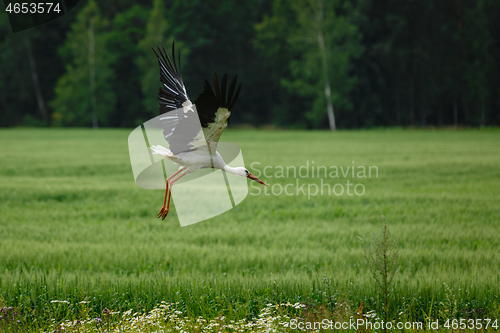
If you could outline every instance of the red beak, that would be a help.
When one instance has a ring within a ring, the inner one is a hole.
[[[257,182],[266,186],[268,185],[266,184],[259,179],[255,176],[249,173],[247,176],[249,178]]]

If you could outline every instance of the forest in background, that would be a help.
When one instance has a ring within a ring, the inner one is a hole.
[[[134,127],[158,114],[157,92],[160,84],[158,65],[150,46],[162,41],[169,51],[173,40],[181,54],[183,79],[192,101],[201,93],[205,79],[211,80],[213,73],[237,75],[244,88],[231,119],[232,124],[259,126],[269,125],[286,128],[357,128],[381,126],[454,126],[479,127],[500,125],[500,6],[499,0],[271,0],[251,0],[240,2],[225,0],[131,0],[97,2],[81,0],[77,7],[59,19],[19,33],[12,33],[3,3],[0,7],[0,127],[23,126]]]

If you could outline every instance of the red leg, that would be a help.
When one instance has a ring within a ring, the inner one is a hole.
[[[181,178],[187,174],[185,173],[184,173],[175,179],[171,181],[170,186],[173,186],[174,183]]]
[[[166,189],[165,194],[164,203],[162,207],[160,212],[158,214],[158,218],[159,218],[164,215],[163,214],[165,210],[166,203],[169,192],[169,181],[167,178],[166,183]]]
[[[166,189],[165,194],[164,203],[159,214],[158,213],[158,218],[163,217],[163,220],[166,216],[167,213],[168,215],[168,208],[170,200],[170,190],[171,184],[169,187],[170,180],[178,174],[184,170],[181,167],[179,170],[166,179]],[[168,198],[168,206],[167,203],[167,196]],[[165,208],[166,206],[167,204],[167,208]]]
[[[178,174],[184,170],[185,169],[181,168],[180,169],[169,177],[166,179],[169,181],[173,178]]]
[[[158,218],[162,218],[162,220],[164,220],[168,214],[171,196],[171,189],[174,183],[182,177],[186,175],[185,173],[184,173],[178,177],[171,181],[169,180],[172,178],[182,170],[180,170],[167,179],[166,191],[164,204],[159,214],[158,213]],[[167,201],[167,193],[168,195],[168,204]],[[165,204],[167,204],[166,209],[165,208]]]

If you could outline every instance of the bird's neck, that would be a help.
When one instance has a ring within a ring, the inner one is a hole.
[[[213,160],[215,168],[217,168],[226,171],[226,172],[240,176],[244,176],[244,174],[242,174],[242,168],[235,168],[231,167],[225,163],[219,153],[217,152]]]
[[[235,174],[238,175],[237,170],[237,168],[234,168],[229,166],[225,164],[224,163],[223,170],[229,173]]]

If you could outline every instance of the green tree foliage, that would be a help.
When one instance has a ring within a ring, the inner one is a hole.
[[[111,68],[114,74],[113,86],[113,90],[116,95],[117,101],[115,109],[113,110],[109,125],[114,126],[122,127],[126,126],[130,127],[139,125],[151,118],[151,114],[145,111],[142,102],[146,96],[140,88],[141,82],[142,69],[136,65],[135,60],[143,51],[140,41],[144,38],[147,19],[149,10],[146,8],[138,5],[134,5],[129,9],[116,15],[113,21],[113,26],[108,38],[109,51],[112,53],[115,60]],[[153,58],[148,59],[154,64]]]
[[[25,53],[22,43],[16,43],[16,38],[11,34],[8,18],[5,13],[0,13],[0,107],[0,125],[5,126],[12,123],[21,123],[23,119],[23,115],[16,111],[26,106],[23,101],[34,99],[34,96],[29,88],[30,79],[28,67],[24,68],[28,60],[24,57]]]
[[[273,124],[281,127],[302,128],[328,128],[332,122],[327,109],[333,110],[336,127],[343,128],[382,126],[480,126],[500,125],[500,19],[500,0],[423,0],[419,1],[379,0],[251,0],[240,2],[229,0],[132,0],[101,2],[98,7],[94,1],[81,1],[78,6],[62,17],[27,31],[12,34],[2,3],[0,12],[0,126],[45,125],[44,114],[57,126],[102,126],[125,127],[135,126],[157,114],[158,67],[150,46],[162,41],[169,50],[173,39],[181,54],[183,78],[193,101],[202,90],[205,78],[211,81],[213,73],[238,75],[243,88],[230,122],[256,125]]]
[[[301,58],[290,63],[290,69],[295,79],[294,81],[283,81],[284,85],[293,93],[312,95],[314,99],[313,107],[305,114],[315,127],[321,127],[325,122],[325,115],[328,115],[330,129],[336,130],[333,106],[345,110],[349,110],[351,106],[348,96],[357,79],[351,71],[352,59],[358,57],[362,51],[362,47],[359,42],[360,38],[357,28],[352,22],[353,11],[346,2],[317,0],[301,0],[292,2],[292,7],[295,13],[298,25],[297,30],[293,29],[287,38],[290,47],[296,46],[301,47]]]
[[[167,25],[165,3],[161,0],[154,0],[152,9],[149,15],[146,27],[146,32],[144,38],[138,43],[139,54],[136,58],[136,64],[139,69],[141,74],[140,81],[140,85],[144,97],[142,107],[150,118],[157,115],[159,106],[157,97],[157,93],[160,86],[159,81],[159,74],[157,61],[155,59],[151,47],[156,47],[157,44],[164,43],[169,51],[173,41],[171,37],[166,39],[168,23]]]
[[[262,19],[262,13],[266,12],[270,3],[266,0],[253,0],[236,2],[232,0],[176,0],[168,7],[167,16],[170,32],[175,37],[176,41],[182,41],[189,49],[189,53],[183,67],[183,78],[191,98],[194,100],[202,90],[206,78],[211,83],[214,71],[221,77],[225,72],[230,76],[237,75],[243,86],[235,111],[231,117],[231,122],[241,122],[251,124],[261,124],[270,121],[269,108],[275,98],[269,88],[269,78],[270,72],[265,70],[262,59],[253,47],[252,41],[255,37],[254,25]]]
[[[488,118],[490,118],[490,111],[487,102],[494,93],[493,87],[495,79],[494,76],[498,76],[498,71],[495,71],[494,42],[495,43],[493,34],[489,28],[492,24],[493,18],[487,13],[495,7],[491,0],[478,0],[473,8],[471,8],[465,13],[467,21],[474,22],[465,32],[470,40],[469,57],[470,61],[466,71],[466,79],[468,90],[467,101],[471,110],[470,122],[484,127]],[[476,38],[476,36],[481,36],[481,38]]]
[[[359,33],[353,19],[355,12],[346,2],[317,0],[279,0],[274,2],[273,16],[266,18],[261,24],[257,25],[257,47],[270,58],[278,56],[282,51],[276,48],[284,48],[289,55],[286,66],[290,74],[280,78],[281,85],[285,88],[288,94],[310,97],[311,104],[304,106],[303,113],[313,127],[324,127],[327,123],[332,130],[336,129],[334,115],[334,106],[348,111],[351,106],[348,96],[357,80],[351,73],[352,59],[358,57],[362,50]],[[269,45],[280,45],[268,50]]]
[[[44,26],[38,30],[32,29],[15,34],[12,33],[7,16],[3,9],[3,5],[0,5],[0,120],[0,127],[16,125],[26,125],[45,126],[43,113],[37,102],[42,99],[46,100],[52,96],[53,87],[52,78],[60,73],[58,62],[54,62],[54,54],[51,49],[40,45],[40,41],[46,41],[46,38],[53,38],[57,41],[57,36]],[[52,71],[45,74],[43,69],[51,62]],[[33,73],[37,74],[38,86],[34,86]],[[35,94],[38,87],[39,99]],[[36,67],[36,72],[31,71]]]
[[[53,121],[56,125],[79,126],[89,126],[108,125],[116,103],[116,95],[112,86],[112,80],[114,76],[111,66],[114,60],[112,54],[108,50],[108,22],[101,17],[99,9],[95,1],[91,0],[79,13],[68,34],[65,43],[61,49],[61,53],[67,65],[65,74],[59,78],[55,89],[56,95],[52,103],[54,110]]]
[[[427,0],[423,1],[367,0],[364,4],[358,25],[363,35],[362,42],[366,50],[356,63],[356,71],[360,80],[355,89],[352,100],[359,113],[356,118],[349,119],[348,127],[382,125],[445,125],[478,125],[482,108],[482,104],[489,124],[499,124],[498,120],[493,120],[500,109],[500,101],[485,93],[485,90],[498,91],[500,81],[494,71],[498,72],[498,61],[488,61],[489,56],[499,55],[499,26],[494,17],[500,14],[500,2],[488,0],[484,1],[458,0],[449,1]],[[478,93],[478,86],[483,87],[484,104]],[[489,110],[497,110],[492,115]]]
[[[302,128],[306,127],[306,119],[304,110],[308,110],[311,103],[312,99],[303,95],[291,94],[285,89],[281,83],[284,80],[290,81],[294,78],[291,76],[289,64],[295,59],[299,58],[300,54],[296,48],[289,48],[286,38],[289,27],[289,18],[294,16],[293,9],[287,3],[283,4],[286,0],[277,0],[273,1],[272,15],[264,17],[263,21],[255,26],[256,32],[256,36],[254,40],[254,46],[264,59],[263,64],[263,73],[266,73],[268,93],[273,96],[272,102],[267,106],[272,112],[271,120],[276,126],[288,126],[296,128]]]

